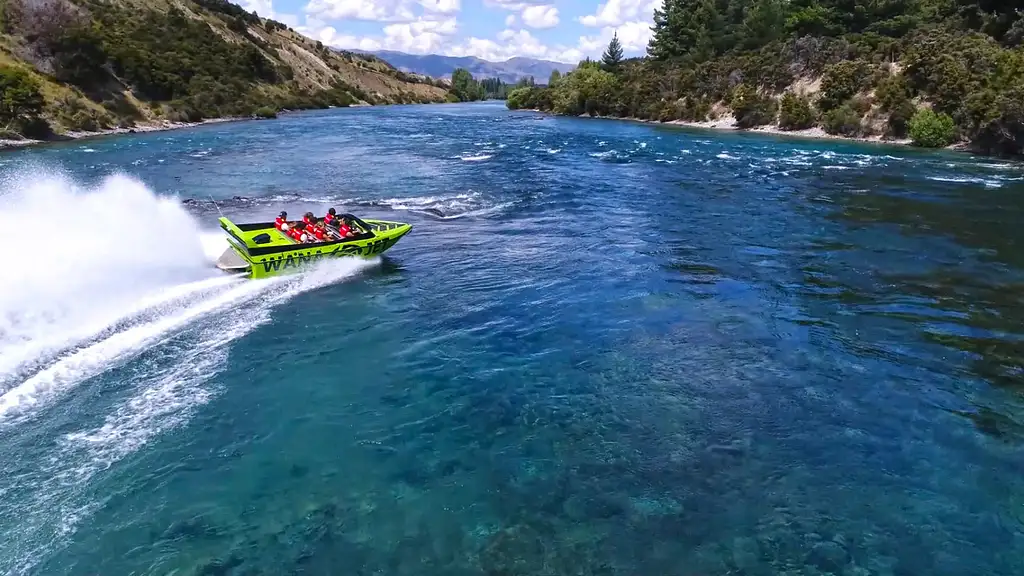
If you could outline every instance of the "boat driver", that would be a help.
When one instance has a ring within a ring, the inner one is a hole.
[[[345,218],[339,220],[339,235],[343,237],[350,237],[355,235],[354,226],[349,219]]]

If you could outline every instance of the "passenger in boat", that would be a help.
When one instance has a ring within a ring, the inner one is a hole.
[[[308,212],[304,214],[303,221],[306,225],[308,227],[314,226],[316,224],[317,220],[312,212]]]
[[[328,211],[324,218],[324,222],[328,225],[332,224],[337,219],[336,212],[335,208],[331,207]]]
[[[275,220],[275,228],[283,232],[287,232],[291,227],[287,220],[287,211],[281,211],[279,215]]]
[[[325,241],[327,238],[327,234],[322,222],[318,222],[312,226],[308,226],[307,229],[312,236],[314,241]]]
[[[297,242],[304,243],[313,242],[313,235],[309,232],[307,227],[304,222],[297,222],[294,226],[289,234],[291,238]]]

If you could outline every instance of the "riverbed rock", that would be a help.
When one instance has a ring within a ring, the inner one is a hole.
[[[849,563],[849,555],[846,549],[838,543],[834,541],[825,541],[817,543],[810,551],[805,561],[807,565],[814,566],[825,572],[830,572],[834,574],[842,574],[844,567]]]

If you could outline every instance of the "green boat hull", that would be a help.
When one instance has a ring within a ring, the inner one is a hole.
[[[382,254],[413,229],[411,224],[377,220],[357,220],[368,232],[353,238],[313,243],[299,243],[289,238],[275,227],[274,222],[239,224],[234,223],[222,216],[219,221],[221,227],[227,234],[227,239],[230,246],[217,262],[218,268],[233,273],[245,274],[251,278],[263,278],[297,272],[310,265],[326,258],[351,257],[373,258]]]

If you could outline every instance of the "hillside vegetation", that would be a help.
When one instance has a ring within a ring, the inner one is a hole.
[[[272,118],[281,109],[303,109],[364,104],[444,102],[448,91],[429,79],[400,72],[379,59],[329,49],[275,21],[264,19],[224,0],[0,0],[0,121],[7,132],[36,138],[67,131],[91,131],[161,121],[195,121],[212,118],[253,115]]]
[[[605,115],[667,121],[701,121],[731,113],[740,129],[774,124],[787,131],[818,126],[835,135],[910,138],[918,145],[938,147],[961,141],[983,154],[1022,155],[1024,146],[1024,1],[976,0],[666,0],[655,15],[654,35],[645,58],[623,60],[615,39],[601,62],[587,62],[546,89],[536,87],[513,91],[508,99],[509,108],[537,108],[563,114]]]

